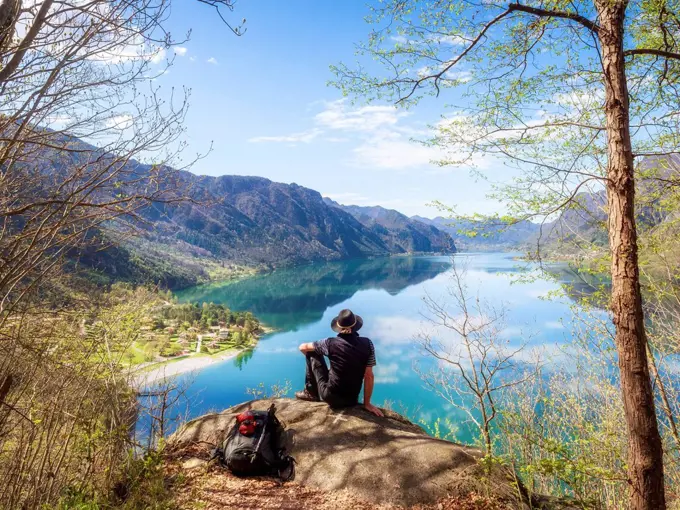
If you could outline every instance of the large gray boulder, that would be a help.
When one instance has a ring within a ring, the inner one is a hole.
[[[464,496],[472,492],[492,495],[506,501],[516,508],[524,508],[511,472],[496,466],[489,472],[478,462],[482,455],[480,450],[429,437],[421,428],[395,413],[388,411],[386,418],[377,418],[359,407],[336,411],[324,404],[286,399],[266,399],[245,403],[215,414],[209,414],[189,422],[173,435],[170,442],[173,447],[180,448],[203,442],[218,444],[232,426],[236,415],[248,409],[266,410],[272,402],[276,405],[277,415],[287,428],[288,450],[297,460],[295,482],[324,490],[346,489],[361,499],[377,503],[389,503],[406,506],[422,503],[432,503],[449,496]]]

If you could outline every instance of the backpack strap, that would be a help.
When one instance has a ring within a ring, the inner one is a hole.
[[[213,462],[211,461],[216,460],[221,464],[225,463],[224,462],[224,453],[221,447],[217,446],[216,447],[212,449],[210,455],[209,462]]]
[[[294,479],[295,475],[295,466],[296,462],[294,458],[290,455],[286,455],[284,451],[280,449],[279,453],[281,465],[277,470],[278,477],[281,482],[286,482]]]
[[[286,453],[286,449],[280,443],[280,436],[279,432],[283,429],[283,426],[275,414],[276,409],[274,404],[272,403],[268,411],[268,419],[266,425],[272,425],[278,432],[272,437],[276,444],[276,452],[278,459],[277,465],[275,466],[278,477],[281,482],[285,482],[294,479],[295,473],[295,459]]]
[[[267,415],[266,415],[258,441],[251,462],[254,462],[260,452],[264,438],[267,437],[267,428],[269,427],[271,420],[272,415],[273,417],[273,411],[274,405],[272,404]]]

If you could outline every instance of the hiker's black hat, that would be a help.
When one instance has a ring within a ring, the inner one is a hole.
[[[332,330],[338,333],[342,333],[357,332],[363,325],[363,320],[360,316],[356,315],[349,309],[344,309],[332,320],[331,325]]]

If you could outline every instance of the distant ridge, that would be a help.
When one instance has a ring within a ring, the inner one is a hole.
[[[392,252],[399,253],[453,253],[457,250],[452,236],[433,225],[411,218],[395,210],[384,208],[380,206],[368,206],[342,205],[328,198],[324,198],[325,203],[350,214],[379,237]]]
[[[434,226],[450,235],[460,251],[507,251],[521,249],[525,247],[535,239],[540,229],[540,225],[527,221],[522,221],[509,226],[495,224],[490,221],[479,221],[457,218],[447,218],[439,216],[432,219],[414,215],[411,219]]]
[[[481,251],[521,249],[539,243],[543,252],[560,256],[575,248],[608,249],[607,222],[607,195],[604,189],[590,191],[581,191],[572,198],[568,206],[561,210],[558,217],[552,221],[541,224],[525,221],[503,228],[486,221],[475,221],[458,218],[437,217],[432,219],[414,215],[411,219],[434,226],[450,234],[460,251]],[[636,184],[636,211],[638,232],[643,232],[660,228],[671,228],[667,235],[676,235],[678,212],[662,203],[663,191],[669,184],[680,181],[680,154],[643,157],[638,166]],[[465,234],[474,231],[477,235],[471,236]]]

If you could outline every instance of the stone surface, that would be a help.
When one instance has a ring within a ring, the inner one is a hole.
[[[360,407],[336,411],[323,404],[284,399],[250,401],[220,413],[206,415],[188,423],[170,439],[171,445],[180,448],[200,443],[220,443],[232,425],[235,415],[248,409],[266,410],[273,401],[276,405],[278,418],[286,425],[289,452],[297,459],[295,482],[323,490],[346,490],[365,501],[409,506],[420,503],[431,503],[447,497],[464,496],[471,493],[490,494],[516,503],[515,508],[523,508],[510,472],[498,467],[488,474],[478,462],[481,455],[479,450],[430,437],[420,428],[397,414],[389,412],[386,418],[377,418]]]

